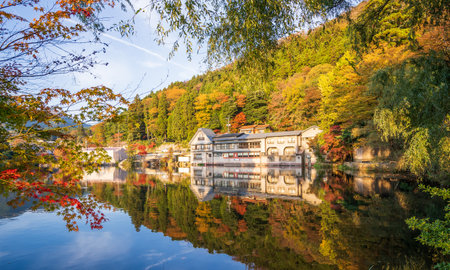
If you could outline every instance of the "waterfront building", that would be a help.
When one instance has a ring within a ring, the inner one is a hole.
[[[189,143],[191,152],[191,163],[194,165],[216,165],[251,166],[286,166],[311,165],[315,163],[316,159],[308,144],[308,142],[321,132],[320,128],[316,126],[312,126],[304,130],[261,133],[257,132],[262,129],[255,129],[256,125],[243,130],[250,133],[243,132],[237,133],[215,134],[211,129],[199,128]],[[268,126],[263,126],[265,130]]]

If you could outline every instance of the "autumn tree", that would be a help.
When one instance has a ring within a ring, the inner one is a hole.
[[[333,162],[342,162],[347,160],[352,154],[351,140],[351,136],[347,130],[342,130],[341,126],[332,126],[327,134],[324,135],[324,143],[322,147],[322,151],[326,153],[329,160]]]
[[[92,228],[100,228],[105,219],[98,209],[92,196],[83,197],[77,182],[85,171],[92,172],[101,163],[107,160],[105,153],[83,153],[81,145],[77,144],[68,134],[67,125],[80,125],[85,121],[101,121],[117,113],[118,104],[127,103],[123,98],[104,86],[91,87],[74,92],[57,88],[38,88],[33,82],[39,80],[44,82],[53,75],[84,71],[96,63],[92,58],[98,51],[70,51],[66,45],[79,42],[92,32],[94,42],[98,32],[106,29],[102,23],[101,12],[105,8],[114,6],[114,1],[105,0],[83,1],[57,1],[51,6],[38,0],[27,1],[3,1],[0,7],[0,20],[2,27],[0,34],[0,123],[0,184],[17,196],[12,204],[34,199],[34,209],[42,207],[48,210],[57,210],[63,215],[69,229],[77,230],[75,219],[83,216]],[[71,109],[77,106],[77,115],[71,114]],[[49,171],[54,171],[50,180],[46,181]],[[50,170],[45,170],[41,165],[45,165]],[[28,17],[23,14],[33,14]]]
[[[237,132],[239,128],[247,123],[246,116],[243,112],[239,112],[232,121],[231,124],[231,128],[233,132]]]

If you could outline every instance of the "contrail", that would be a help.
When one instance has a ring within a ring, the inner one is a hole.
[[[118,42],[131,47],[135,48],[152,56],[156,57],[161,60],[169,63],[186,70],[194,72],[194,73],[198,71],[195,70],[190,68],[176,62],[169,61],[160,55],[152,51],[140,46],[136,45],[132,43],[113,36],[108,34],[102,33],[103,36],[110,39]]]
[[[183,65],[176,62],[169,61],[157,53],[154,52],[143,47],[136,45],[132,43],[113,36],[109,34],[103,33],[100,34],[105,37],[123,44],[137,49],[146,53],[149,55],[156,57],[161,60],[168,63],[183,69],[186,70],[196,73],[199,72],[196,70]],[[77,22],[72,19],[65,19],[73,24],[77,24]]]

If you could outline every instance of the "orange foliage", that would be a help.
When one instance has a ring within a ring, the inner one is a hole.
[[[246,117],[244,113],[242,112],[240,112],[240,113],[236,115],[234,119],[232,120],[231,127],[234,132],[235,132],[242,126],[246,124]]]
[[[175,88],[170,88],[164,91],[164,92],[169,103],[169,110],[172,110],[175,104],[181,96],[187,92],[185,89],[174,87]],[[160,96],[162,92],[161,90],[161,93],[158,95]]]
[[[235,99],[235,100],[237,107],[243,108],[245,106],[246,102],[246,96],[242,94],[236,94],[234,95]]]
[[[212,96],[213,94],[215,100],[220,104],[222,104],[228,101],[230,97],[227,95],[221,92],[215,92],[217,93],[212,93]]]

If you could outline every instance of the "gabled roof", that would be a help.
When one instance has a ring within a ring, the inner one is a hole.
[[[253,128],[257,126],[255,125],[246,125],[248,126],[243,126],[239,128],[240,130],[245,129],[253,129]]]
[[[201,132],[206,135],[209,139],[209,140],[213,141],[212,140],[215,136],[215,134],[213,130],[205,128],[198,128],[197,132],[194,135],[189,142],[189,144],[192,144],[193,139],[197,136],[197,134]]]
[[[314,126],[311,126],[304,130],[302,131],[304,132],[310,129],[316,128],[322,131],[323,130],[319,129],[321,128],[316,125],[312,125]]]
[[[203,131],[204,134],[210,139],[212,139],[216,135],[213,130],[206,128],[199,128],[199,130]]]

